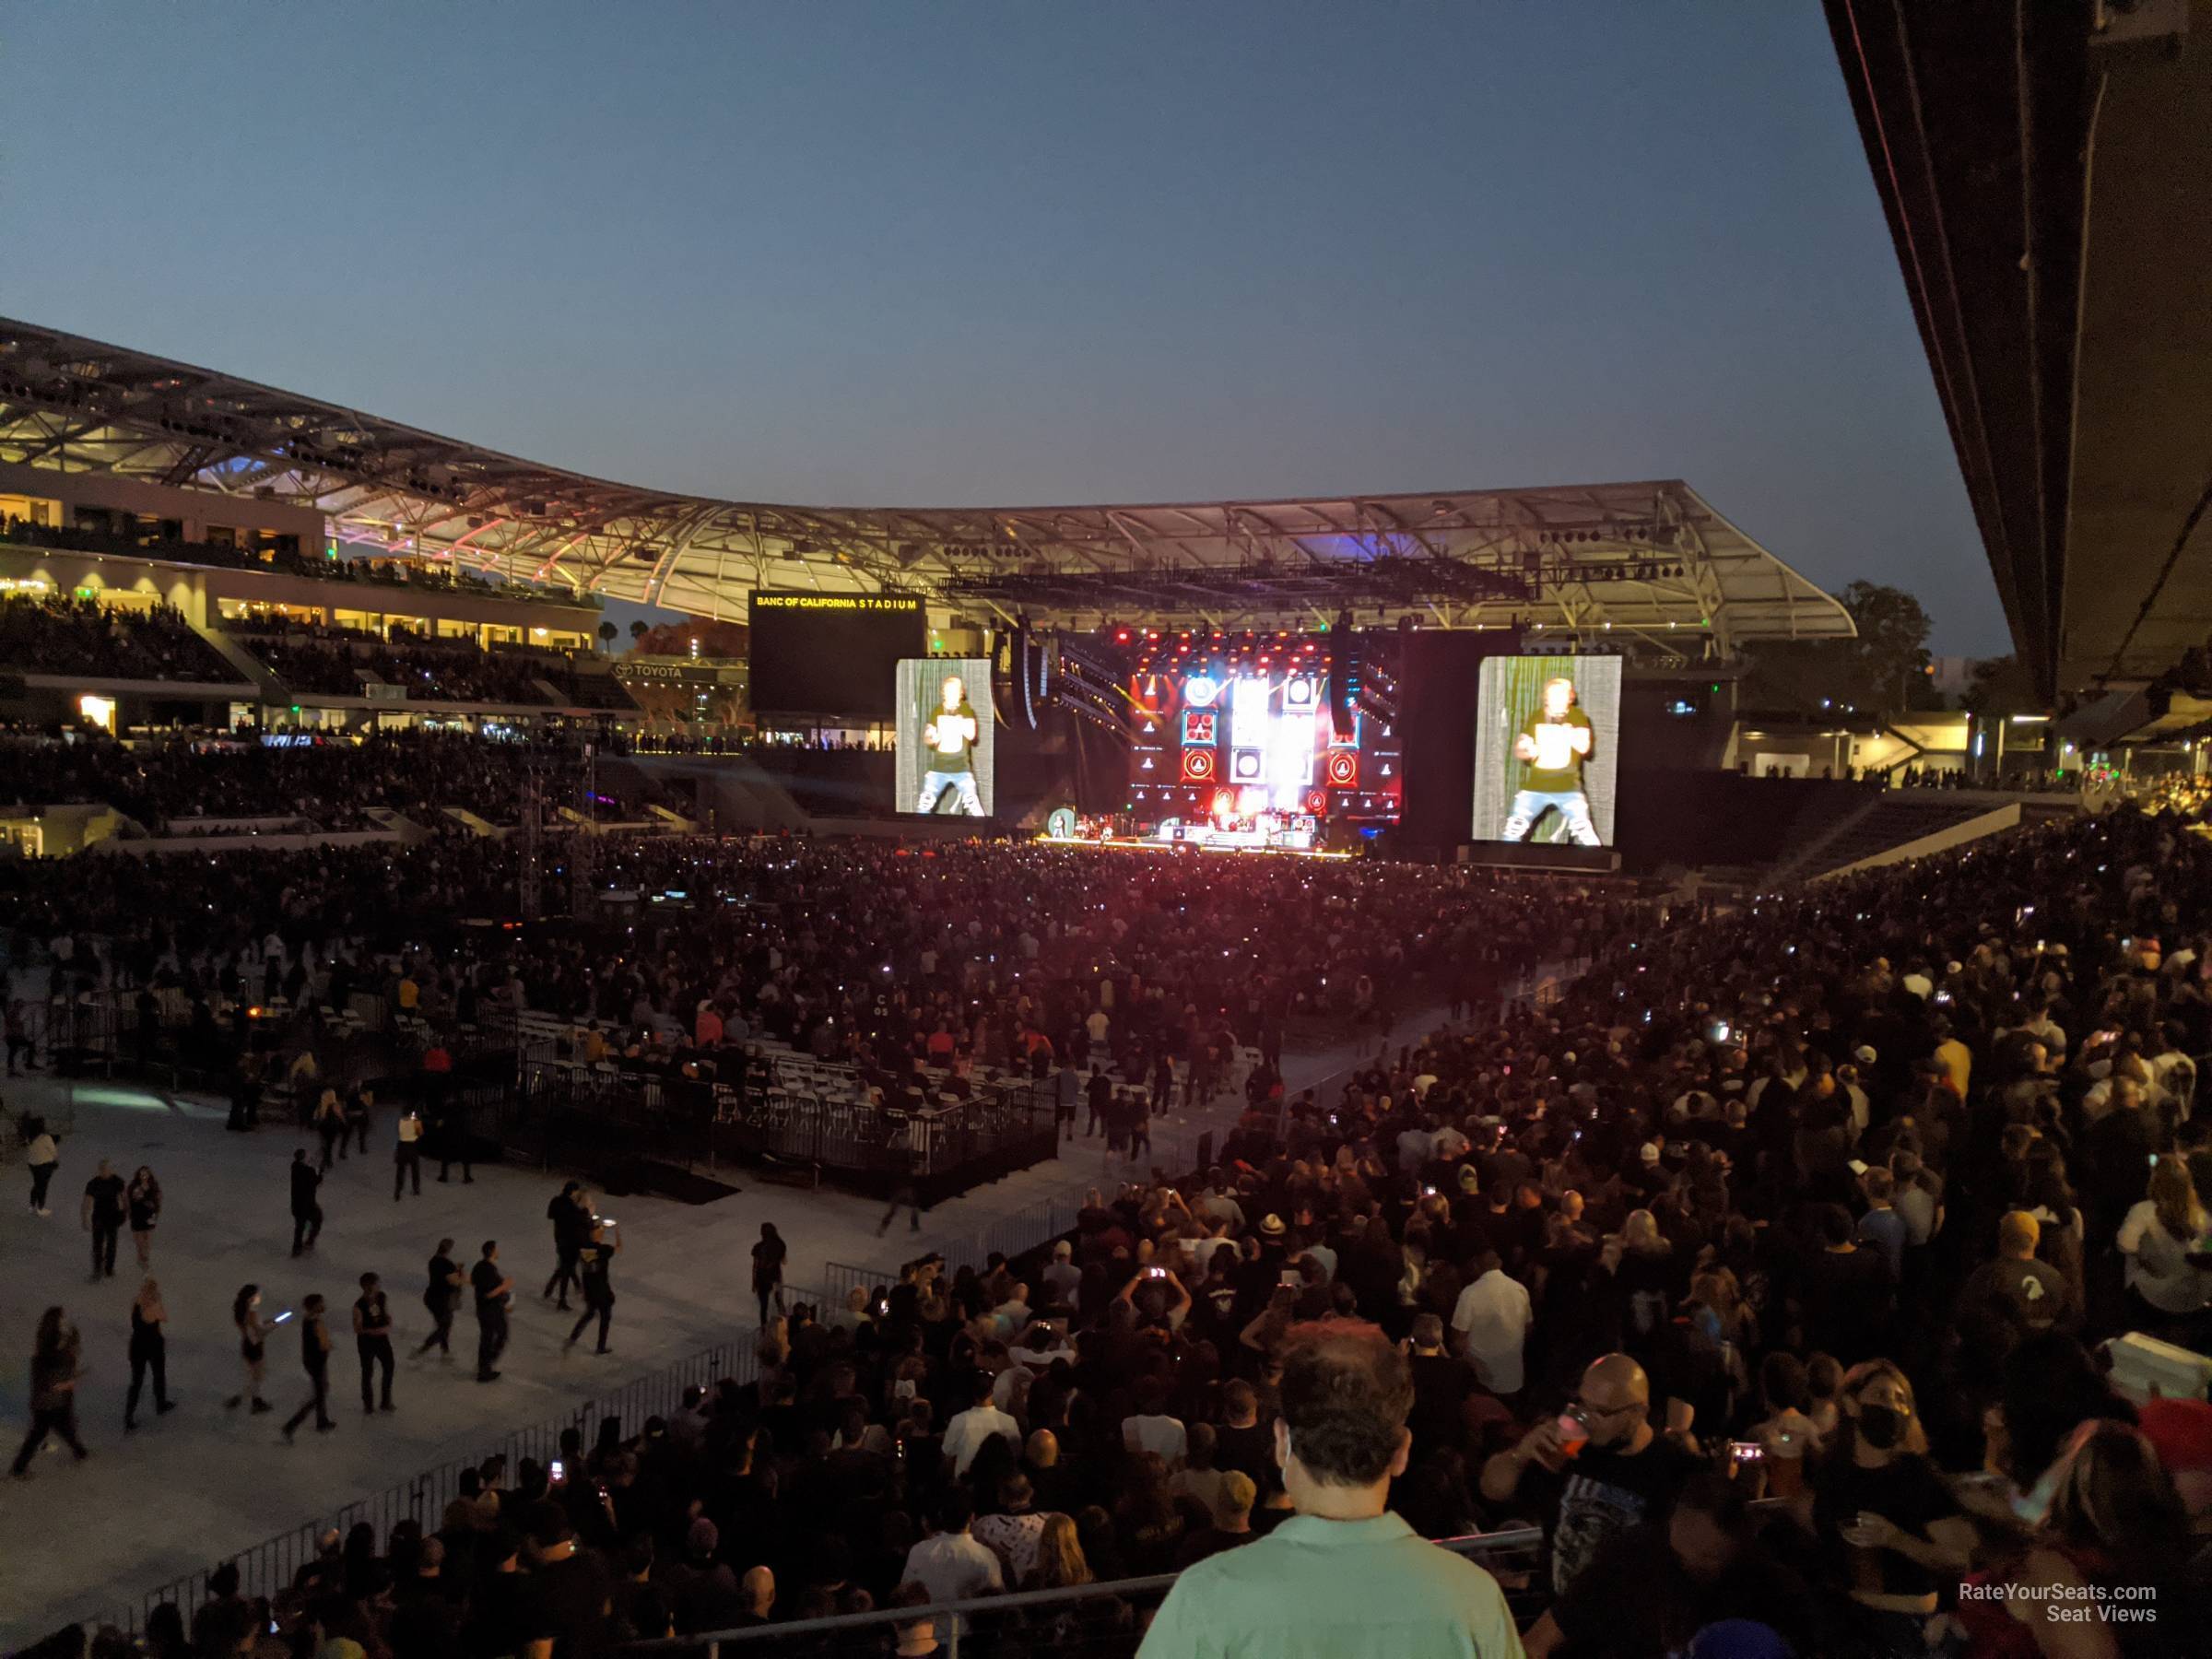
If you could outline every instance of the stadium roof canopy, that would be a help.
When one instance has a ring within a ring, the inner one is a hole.
[[[736,619],[754,587],[852,594],[912,591],[962,614],[1089,625],[1114,618],[1179,621],[1388,619],[1408,615],[1450,627],[1533,622],[1640,634],[1691,657],[1746,640],[1850,638],[1853,626],[1841,604],[1753,541],[1680,480],[1254,502],[957,509],[826,508],[715,500],[620,484],[531,463],[290,393],[36,325],[0,319],[0,459],[69,473],[94,472],[320,509],[336,539],[368,550],[453,559],[471,571]]]
[[[2212,642],[2212,489],[2205,436],[2212,427],[2212,17],[2178,0],[2043,0],[2003,6],[1947,0],[1825,0],[1836,49],[1982,535],[2020,658],[2046,694],[2139,688]]]

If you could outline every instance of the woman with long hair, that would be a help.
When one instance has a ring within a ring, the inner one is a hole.
[[[167,1414],[175,1405],[168,1396],[166,1383],[165,1311],[157,1281],[148,1276],[135,1297],[130,1309],[129,1359],[131,1378],[126,1396],[124,1428],[127,1433],[135,1430],[135,1414],[149,1370],[152,1377],[157,1414]]]
[[[19,1477],[27,1475],[31,1461],[43,1445],[50,1432],[59,1437],[81,1462],[89,1454],[77,1436],[76,1418],[76,1390],[79,1376],[79,1335],[58,1305],[47,1308],[37,1328],[30,1371],[31,1424],[10,1472]]]
[[[140,1165],[125,1192],[130,1229],[138,1262],[142,1268],[150,1266],[151,1240],[162,1204],[160,1184],[149,1166]]]
[[[2115,1240],[2125,1259],[2126,1300],[2139,1327],[2192,1347],[2206,1306],[2212,1303],[2212,1276],[2190,1262],[2212,1225],[2195,1190],[2186,1159],[2177,1156],[2159,1157],[2149,1174],[2147,1196],[2128,1210]]]
[[[1911,1383],[1900,1369],[1884,1359],[1854,1365],[1844,1376],[1840,1396],[1843,1415],[1833,1444],[1811,1484],[1811,1524],[1831,1582],[1855,1605],[1861,1638],[1873,1653],[1925,1653],[1927,1624],[1937,1615],[1941,1589],[1966,1571],[1975,1534],[1930,1460]]]
[[[2202,1653],[2204,1630],[2183,1628],[2190,1535],[2188,1513],[2150,1443],[2132,1426],[2094,1418],[2078,1424],[2053,1466],[2047,1498],[2032,1494],[2023,1514],[2034,1528],[2010,1560],[1968,1581],[1983,1592],[1961,1599],[1959,1609],[1973,1641],[1972,1653],[2005,1659],[2114,1659]],[[2098,1617],[2083,1624],[2053,1619],[2048,1612],[2060,1606],[2148,1609],[2150,1617],[2125,1622]]]
[[[1039,1541],[1035,1564],[1020,1583],[1020,1590],[1072,1589],[1093,1583],[1093,1575],[1083,1550],[1076,1523],[1065,1513],[1048,1513]]]
[[[243,1386],[241,1393],[226,1400],[226,1409],[236,1409],[243,1400],[251,1402],[251,1413],[261,1414],[274,1409],[262,1396],[261,1388],[265,1371],[265,1347],[268,1328],[257,1313],[262,1298],[257,1285],[246,1284],[238,1292],[233,1304],[233,1323],[239,1334]]]

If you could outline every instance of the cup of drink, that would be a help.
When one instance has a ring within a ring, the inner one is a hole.
[[[1581,1413],[1571,1407],[1559,1415],[1556,1421],[1561,1453],[1569,1461],[1576,1458],[1591,1439],[1589,1429]]]

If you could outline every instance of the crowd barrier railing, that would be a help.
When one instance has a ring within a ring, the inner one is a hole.
[[[664,1655],[670,1659],[724,1659],[725,1654],[805,1653],[811,1659],[859,1659],[887,1653],[900,1634],[926,1624],[939,1654],[959,1659],[964,1642],[994,1652],[1048,1650],[1076,1659],[1120,1659],[1135,1652],[1140,1635],[1136,1615],[1155,1610],[1180,1575],[1171,1573],[1103,1582],[1072,1588],[1040,1590],[727,1630],[632,1644],[621,1651],[633,1656]],[[1544,1598],[1534,1580],[1543,1537],[1539,1528],[1522,1527],[1440,1540],[1440,1547],[1482,1564],[1499,1580],[1518,1624],[1534,1622]]]
[[[175,1602],[187,1623],[207,1596],[206,1571],[227,1561],[238,1566],[242,1596],[276,1600],[289,1591],[300,1570],[316,1559],[316,1539],[328,1529],[343,1534],[363,1521],[373,1526],[381,1548],[398,1522],[413,1519],[428,1532],[438,1530],[446,1505],[459,1494],[461,1476],[494,1455],[505,1457],[510,1481],[524,1458],[545,1464],[558,1453],[563,1430],[575,1428],[590,1448],[604,1419],[616,1418],[625,1438],[638,1434],[651,1417],[668,1418],[680,1407],[686,1389],[696,1385],[711,1391],[724,1378],[747,1384],[758,1379],[759,1331],[749,1330],[571,1407],[558,1416],[477,1441],[482,1450],[449,1458],[382,1489],[327,1510],[258,1543],[213,1558],[207,1569],[164,1583],[109,1612],[101,1620],[134,1635],[143,1630],[155,1606]],[[818,1298],[819,1291],[787,1286],[787,1300]]]

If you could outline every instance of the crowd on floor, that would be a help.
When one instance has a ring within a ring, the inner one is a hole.
[[[1392,1469],[1390,1509],[1429,1538],[1535,1522],[1544,1559],[1516,1582],[1531,1654],[2162,1654],[2198,1652],[2212,1584],[2212,1409],[2187,1367],[2212,1322],[2212,1136],[2194,1109],[2197,1057],[2212,1052],[2212,844],[2181,816],[2123,810],[1989,837],[1959,853],[1717,908],[1667,913],[1606,890],[1379,865],[1228,865],[984,843],[947,848],[661,841],[625,848],[625,877],[722,895],[719,916],[613,953],[568,938],[425,963],[422,994],[504,994],[571,1016],[695,1042],[742,1021],[813,1049],[994,1055],[1088,1045],[1135,1081],[1193,1064],[1188,1009],[1267,1028],[1296,1011],[1355,1016],[1386,1045],[1337,1099],[1256,1100],[1209,1168],[1097,1194],[1048,1258],[944,1273],[924,1260],[838,1309],[795,1309],[763,1333],[760,1373],[546,1467],[496,1470],[439,1525],[339,1541],[283,1617],[369,1654],[595,1654],[626,1639],[1116,1579],[1253,1549],[1240,1583],[1301,1559],[1261,1542],[1293,1521],[1278,1435],[1286,1359],[1322,1321],[1371,1322],[1404,1355],[1410,1449]],[[1145,1609],[1112,1594],[975,1625],[998,1652],[1135,1649]],[[204,971],[223,943],[200,925],[124,930],[103,972]],[[1500,1008],[1493,994],[1509,961],[1591,956],[1563,1000]],[[1464,1015],[1438,1033],[1388,1041],[1395,989],[1425,968]],[[296,891],[276,929],[288,952],[347,937],[343,897]],[[1414,1652],[1427,1611],[1380,1607],[1371,1618]],[[942,1624],[920,1612],[896,1628],[902,1652],[932,1652]],[[1193,1652],[1187,1608],[1147,1652]],[[203,1647],[241,1652],[233,1606]]]

